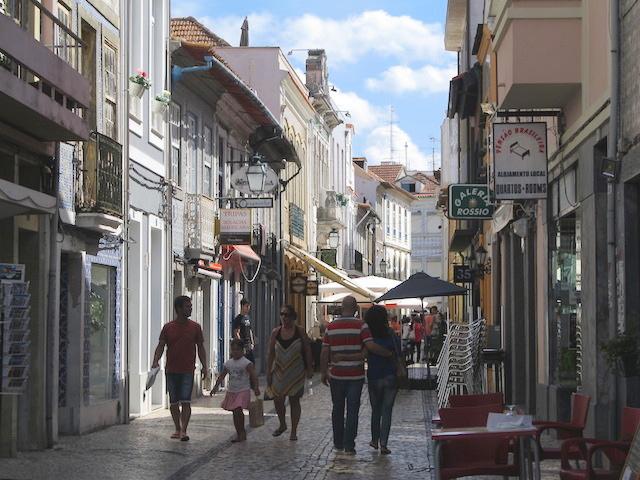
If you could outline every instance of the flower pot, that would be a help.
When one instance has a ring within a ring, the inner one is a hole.
[[[161,114],[161,115],[165,113],[168,107],[168,104],[157,100],[154,100],[152,108],[153,112],[153,113],[157,114]]]
[[[133,82],[130,82],[129,88],[129,92],[133,97],[142,98],[143,95],[146,90],[145,86],[141,84]]]

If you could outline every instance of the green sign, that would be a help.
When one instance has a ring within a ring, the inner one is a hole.
[[[494,212],[494,207],[491,203],[490,191],[488,186],[483,184],[454,184],[449,186],[448,195],[448,218],[453,219],[466,219],[470,220],[475,219],[491,219]]]
[[[320,253],[320,260],[326,264],[332,267],[337,268],[337,249],[322,249]]]

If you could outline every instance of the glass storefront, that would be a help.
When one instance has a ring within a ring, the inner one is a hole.
[[[90,365],[89,380],[90,386],[90,399],[92,403],[113,398],[113,377],[115,346],[115,306],[116,294],[115,290],[116,268],[98,264],[91,264],[91,283],[89,303],[90,331],[89,345]]]
[[[551,324],[550,328],[551,340],[556,345],[551,345],[552,374],[557,384],[575,387],[581,383],[581,352],[580,329],[581,307],[581,251],[580,222],[574,213],[555,220],[554,238],[551,238],[552,248],[550,259],[551,290],[552,300],[550,304],[551,310]]]

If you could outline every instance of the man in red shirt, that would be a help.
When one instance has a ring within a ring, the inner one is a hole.
[[[357,434],[357,430],[360,401],[365,375],[364,365],[363,348],[382,356],[389,357],[393,355],[391,351],[374,343],[368,327],[361,319],[355,317],[358,307],[356,299],[352,296],[348,296],[343,299],[341,317],[335,319],[328,325],[324,336],[321,357],[321,366],[322,382],[330,387],[333,406],[332,415],[334,446],[336,450],[344,450],[346,454],[355,455],[355,441]],[[346,404],[346,422],[345,419],[345,402]],[[329,372],[329,362],[331,362],[331,368]]]
[[[191,394],[193,388],[196,352],[196,347],[202,367],[203,379],[208,374],[203,334],[200,325],[189,319],[192,311],[192,303],[190,297],[180,296],[174,299],[175,319],[164,326],[160,334],[159,342],[156,348],[152,365],[153,369],[159,366],[159,361],[163,354],[165,346],[167,346],[166,379],[170,402],[170,409],[175,427],[175,432],[171,437],[184,441],[188,441],[187,428],[191,414]]]

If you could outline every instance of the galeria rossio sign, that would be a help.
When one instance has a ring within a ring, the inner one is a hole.
[[[491,201],[491,197],[489,187],[485,184],[451,184],[448,190],[448,218],[453,219],[469,220],[478,219],[491,219],[494,212],[494,206]]]

